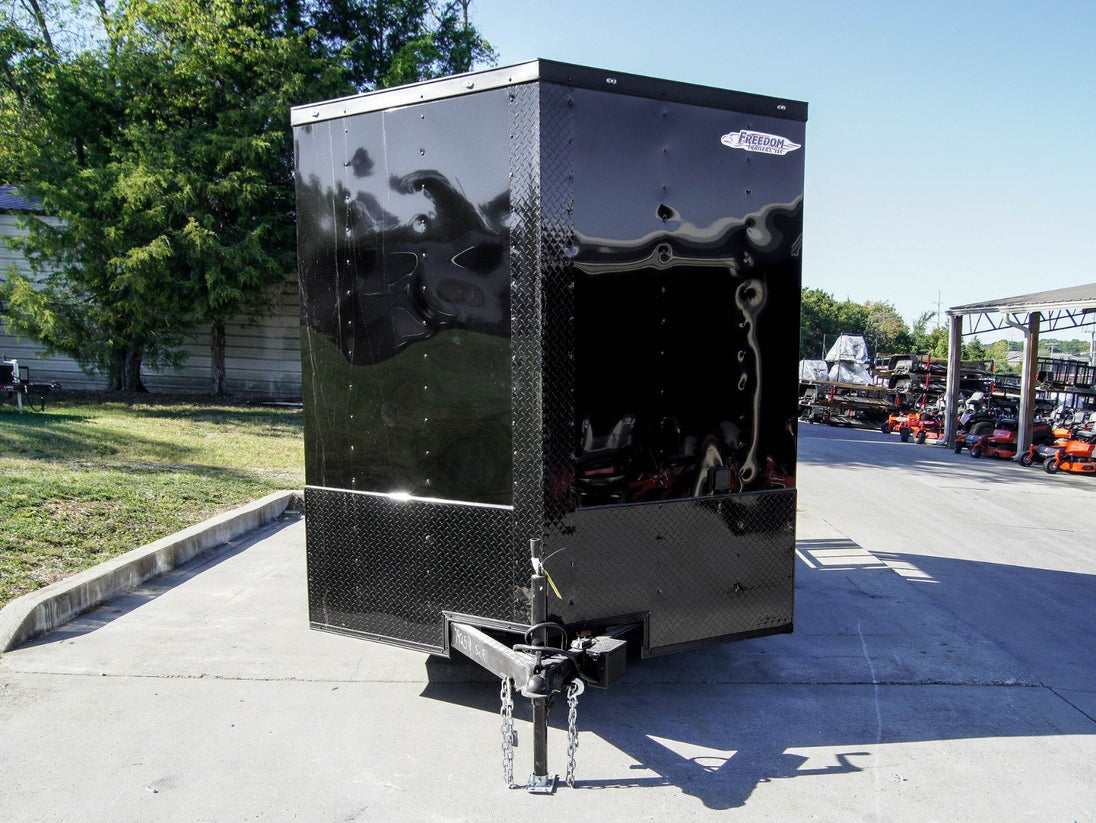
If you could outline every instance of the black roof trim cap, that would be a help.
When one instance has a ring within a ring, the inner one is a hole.
[[[291,122],[294,127],[356,114],[390,109],[428,101],[538,81],[583,88],[751,113],[775,118],[805,122],[807,118],[807,103],[799,101],[612,71],[548,60],[539,59],[509,66],[457,75],[321,102],[292,107]]]

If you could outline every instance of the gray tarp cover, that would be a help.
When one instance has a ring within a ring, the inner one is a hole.
[[[841,335],[830,349],[825,358],[830,363],[851,361],[861,363],[869,363],[868,351],[865,340],[862,336],[852,335]]]
[[[829,365],[823,360],[800,360],[799,374],[800,380],[807,381],[829,381]]]

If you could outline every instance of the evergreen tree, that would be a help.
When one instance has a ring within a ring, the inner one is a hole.
[[[41,200],[48,218],[27,218],[28,236],[15,242],[33,267],[34,281],[12,275],[3,289],[9,329],[40,341],[48,350],[69,355],[87,370],[107,373],[112,388],[141,391],[141,365],[178,366],[182,337],[205,324],[213,338],[213,393],[224,392],[224,324],[234,316],[260,320],[293,270],[292,144],[288,118],[290,105],[468,69],[494,56],[467,19],[468,1],[441,3],[418,0],[135,0],[79,2],[70,7],[30,0],[0,30],[0,56],[6,81],[0,91],[0,176]]]

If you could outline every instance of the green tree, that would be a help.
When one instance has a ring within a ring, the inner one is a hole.
[[[911,330],[911,347],[916,353],[929,355],[935,358],[944,358],[948,357],[949,337],[948,331],[944,327],[938,326],[930,330],[928,327],[930,322],[936,317],[935,312],[928,311],[922,314],[914,324]]]
[[[911,345],[910,331],[893,305],[885,301],[866,301],[859,304],[848,300],[839,302],[830,294],[820,289],[807,288],[802,291],[800,359],[821,359],[839,335],[844,333],[864,336],[873,356],[882,352],[899,352],[908,350]]]
[[[865,307],[848,301],[838,302],[830,293],[817,289],[803,289],[802,296],[800,342],[800,359],[820,359],[840,334],[863,334],[868,322],[868,312]]]
[[[0,29],[0,54],[9,83],[0,97],[0,129],[9,148],[0,149],[0,174],[40,198],[51,219],[29,219],[27,237],[19,242],[40,284],[15,277],[5,287],[10,328],[72,357],[87,369],[107,372],[112,388],[141,389],[141,365],[176,365],[182,336],[203,323],[213,332],[214,394],[224,389],[224,322],[236,316],[260,319],[293,268],[292,144],[288,121],[289,105],[470,68],[494,55],[468,22],[468,2],[439,3],[422,0],[210,0],[136,0],[76,2],[74,17],[63,8],[28,0],[27,13]]]
[[[864,328],[864,334],[874,354],[885,353],[899,353],[908,351],[911,344],[909,328],[892,303],[881,301],[868,301],[862,304],[866,314],[866,320]]]
[[[133,88],[116,63],[123,39],[103,6],[97,46],[68,53],[57,44],[72,41],[67,36],[58,8],[35,5],[26,30],[10,24],[5,30],[5,72],[23,109],[2,108],[0,129],[6,137],[0,168],[6,180],[20,183],[27,193],[39,197],[52,218],[27,218],[28,236],[16,241],[42,285],[38,289],[26,278],[13,277],[5,288],[9,328],[39,340],[50,350],[71,355],[83,368],[106,372],[115,388],[140,388],[141,359],[163,366],[177,359],[172,348],[182,339],[177,327],[163,323],[179,311],[178,294],[153,280],[152,255],[134,255],[132,236],[142,237],[144,216],[126,208],[120,187],[121,127]]]
[[[310,5],[308,20],[319,34],[329,55],[342,60],[351,82],[360,90],[398,85],[467,71],[475,65],[492,63],[495,59],[494,51],[469,22],[470,0],[450,0],[446,2],[427,0],[328,0],[328,2]]]
[[[823,346],[823,337],[831,328],[830,316],[832,312],[833,297],[820,289],[803,288],[802,292],[801,307],[799,359],[819,359],[824,355]]]
[[[965,360],[978,360],[983,361],[989,359],[989,349],[979,340],[973,338],[963,343],[961,357]]]
[[[1090,341],[1076,339],[1064,340],[1052,338],[1041,338],[1039,342],[1039,356],[1049,357],[1053,355],[1063,355],[1088,356],[1090,352]]]
[[[1014,370],[1009,366],[1008,356],[1010,349],[1010,341],[1005,339],[1001,339],[989,344],[985,348],[985,354],[983,358],[971,358],[974,359],[982,359],[992,361],[994,373],[1006,373]]]
[[[180,312],[178,319],[208,326],[211,337],[211,392],[225,393],[225,325],[239,315],[258,322],[275,304],[271,294],[285,284],[294,264],[294,232],[288,109],[303,94],[334,95],[350,90],[344,79],[303,37],[278,35],[285,24],[276,5],[215,0],[130,0],[131,14],[142,22],[127,42],[134,78],[145,78],[147,92],[131,101],[125,136],[130,150],[125,159],[122,182],[129,207],[150,217],[154,236],[133,252],[159,265],[162,275],[175,283],[190,315]],[[162,68],[146,65],[149,59],[162,63]]]

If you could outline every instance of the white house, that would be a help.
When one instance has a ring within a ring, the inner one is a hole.
[[[274,314],[257,325],[248,326],[241,321],[230,323],[226,330],[226,389],[232,396],[279,399],[295,399],[301,397],[300,316],[295,272],[278,297]],[[8,333],[0,317],[0,354],[5,359],[16,359],[30,370],[30,379],[36,383],[58,383],[63,389],[102,390],[108,385],[104,375],[87,375],[67,356],[45,355],[41,346]],[[150,391],[168,393],[208,393],[211,385],[210,334],[206,331],[194,335],[183,345],[189,356],[183,368],[171,371],[143,370],[142,379]],[[35,204],[22,197],[13,186],[0,186],[0,238],[23,234],[17,223],[19,216],[35,210]],[[27,263],[19,254],[0,241],[0,277],[4,277],[12,267],[29,274]]]

